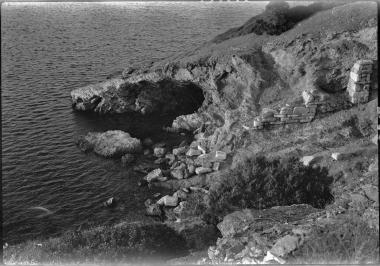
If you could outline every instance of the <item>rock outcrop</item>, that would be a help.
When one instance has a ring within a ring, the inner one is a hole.
[[[127,133],[120,130],[113,130],[111,131],[107,131],[103,133],[97,132],[91,132],[84,136],[82,136],[77,140],[77,144],[81,150],[85,151],[85,152],[93,150],[95,153],[105,157],[120,157],[125,154],[136,153],[141,152],[142,148],[141,142],[137,139],[132,137]]]
[[[351,68],[357,60],[364,59],[376,60],[377,55],[376,35],[376,3],[365,2],[342,5],[318,12],[277,36],[257,35],[252,31],[248,34],[228,37],[224,42],[204,46],[190,53],[178,55],[163,61],[157,62],[150,67],[139,71],[135,71],[122,78],[111,79],[103,83],[92,85],[74,90],[71,94],[74,108],[78,110],[89,110],[101,113],[141,112],[146,114],[158,111],[163,112],[175,111],[179,114],[186,114],[185,109],[194,111],[194,105],[200,108],[193,113],[181,116],[173,121],[173,130],[193,130],[203,127],[203,141],[208,147],[230,150],[235,149],[242,137],[242,126],[253,128],[254,118],[260,114],[264,107],[269,108],[281,106],[287,103],[297,105],[304,91],[327,95],[330,103],[325,108],[327,112],[349,107],[350,103],[345,95]]]

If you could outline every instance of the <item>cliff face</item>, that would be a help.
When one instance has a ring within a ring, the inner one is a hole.
[[[377,60],[377,39],[376,4],[371,2],[360,2],[339,6],[321,11],[298,23],[291,29],[277,36],[259,35],[252,33],[226,40],[217,44],[208,44],[192,52],[185,53],[161,62],[157,62],[149,67],[135,71],[127,69],[120,78],[111,79],[105,82],[77,89],[71,92],[73,107],[78,110],[85,110],[103,113],[119,113],[131,111],[144,113],[159,112],[176,112],[180,114],[187,114],[198,108],[192,115],[178,117],[172,124],[175,129],[195,130],[205,124],[204,144],[210,148],[224,148],[230,144],[228,138],[235,135],[238,140],[242,126],[252,127],[254,117],[258,115],[264,107],[277,108],[285,104],[299,101],[303,91],[318,91],[335,103],[331,110],[346,108],[346,90],[350,68],[358,59],[368,59]],[[374,80],[373,89],[378,89]]]

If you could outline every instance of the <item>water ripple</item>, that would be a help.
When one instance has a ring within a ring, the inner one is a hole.
[[[2,117],[3,235],[5,241],[16,242],[30,238],[53,235],[87,222],[104,223],[126,218],[132,221],[146,219],[143,214],[143,200],[151,193],[146,189],[137,189],[136,184],[139,177],[126,169],[121,168],[119,161],[103,159],[97,156],[81,153],[74,144],[74,136],[92,131],[101,131],[112,128],[135,129],[133,122],[120,118],[112,120],[83,116],[72,111],[69,96],[72,89],[91,83],[104,80],[107,75],[129,65],[164,58],[202,44],[213,36],[231,27],[240,25],[263,8],[265,4],[247,3],[225,3],[159,2],[106,4],[100,3],[20,3],[4,3],[1,10],[2,46]],[[125,206],[124,212],[101,209],[101,203],[110,196],[117,196]],[[35,219],[36,213],[28,208],[41,205],[57,211],[51,218]]]

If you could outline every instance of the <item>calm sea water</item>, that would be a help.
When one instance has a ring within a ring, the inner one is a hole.
[[[92,131],[102,131],[110,129],[123,129],[138,137],[149,133],[141,122],[129,117],[104,117],[83,115],[72,111],[69,94],[72,89],[106,79],[107,75],[133,63],[156,61],[199,45],[231,27],[240,25],[248,19],[263,10],[265,3],[242,2],[227,3],[173,2],[115,3],[22,3],[3,4],[1,9],[2,23],[2,70],[1,74],[2,134],[2,167],[3,233],[5,242],[14,243],[28,239],[57,235],[66,230],[93,224],[113,223],[123,219],[133,221],[146,219],[143,213],[143,202],[151,193],[145,188],[138,188],[136,184],[139,177],[130,169],[122,167],[119,161],[106,159],[79,151],[74,143],[75,136]],[[120,198],[121,207],[112,210],[102,208],[101,203],[112,195]],[[55,213],[44,218],[37,218],[40,212],[29,208],[35,206],[44,206]]]

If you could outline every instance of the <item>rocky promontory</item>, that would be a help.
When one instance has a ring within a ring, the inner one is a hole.
[[[145,67],[127,66],[120,76],[112,77],[105,82],[76,89],[70,93],[74,110],[104,114],[137,113],[145,115],[170,113],[177,115],[170,127],[162,127],[165,132],[193,134],[193,141],[178,143],[170,146],[160,143],[144,145],[144,156],[152,156],[154,166],[143,170],[142,183],[155,191],[145,203],[147,214],[153,216],[181,241],[181,253],[186,246],[186,254],[177,255],[173,263],[319,263],[323,262],[356,263],[371,263],[379,261],[379,243],[378,154],[377,91],[378,87],[377,34],[377,6],[375,2],[332,3],[290,8],[285,2],[268,4],[266,10],[240,27],[232,29],[199,47]],[[126,134],[128,154],[142,150],[139,141],[133,141],[127,133],[117,133],[117,138],[102,134],[88,135],[80,146],[106,156],[119,152],[120,136]],[[97,142],[102,137],[107,137],[107,149]],[[86,250],[86,244],[80,244],[80,250]]]

